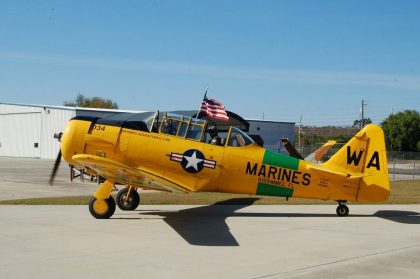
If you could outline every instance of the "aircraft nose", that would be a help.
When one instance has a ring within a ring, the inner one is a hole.
[[[70,121],[67,125],[63,134],[61,138],[61,150],[62,156],[64,159],[66,161],[71,164],[71,156],[72,158],[71,151],[71,145],[72,139],[74,136],[74,128],[72,124],[72,121]]]
[[[71,120],[67,125],[61,138],[61,148],[62,158],[70,164],[76,166],[80,166],[71,158],[75,155],[84,153],[85,141],[85,137],[89,130],[91,123],[90,121],[75,120]]]

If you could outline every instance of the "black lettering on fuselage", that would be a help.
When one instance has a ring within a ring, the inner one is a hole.
[[[269,179],[272,175],[272,179],[276,179],[276,174],[278,170],[277,167],[273,166],[270,166],[269,169],[268,177]]]
[[[261,165],[258,175],[259,176],[267,177],[266,176],[266,165]]]
[[[298,171],[294,171],[293,174],[292,183],[296,184],[300,184],[298,180],[297,180],[299,175],[302,173]]]
[[[349,146],[347,146],[347,164],[350,165],[354,163],[355,166],[358,166],[362,157],[363,153],[364,153],[364,149],[361,149],[359,153],[356,156],[356,151],[354,151],[351,155],[351,147]]]
[[[277,180],[281,181],[279,180],[281,180],[282,168],[278,168]]]
[[[307,173],[302,173],[301,171],[281,168],[276,166],[262,164],[247,162],[246,171],[245,173],[251,175],[259,177],[259,181],[270,184],[279,185],[287,185],[284,183],[289,183],[289,185],[302,185],[306,186],[310,184],[311,180],[311,174]]]
[[[248,162],[247,161],[246,174],[256,175],[257,167],[258,169],[258,165],[256,162],[252,168],[251,170],[251,164],[252,163]]]
[[[370,160],[367,166],[367,168],[375,167],[378,171],[380,170],[380,166],[379,153],[376,151],[375,151]]]
[[[291,176],[291,170],[289,170],[283,169],[282,178],[281,180],[284,181],[290,182]]]
[[[307,186],[311,183],[310,182],[311,174],[307,173],[305,173],[304,175],[303,173],[303,178],[302,185]]]

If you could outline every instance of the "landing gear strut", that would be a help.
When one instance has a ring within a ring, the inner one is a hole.
[[[128,187],[120,190],[117,195],[116,200],[118,206],[121,210],[126,211],[130,211],[134,210],[139,206],[140,202],[140,196],[134,187]]]
[[[347,216],[349,213],[349,208],[347,207],[345,203],[348,201],[337,201],[339,204],[336,210],[337,215],[341,217]]]

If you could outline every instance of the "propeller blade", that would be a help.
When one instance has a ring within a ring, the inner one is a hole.
[[[54,165],[53,170],[50,177],[49,184],[52,185],[53,185],[54,179],[60,163],[61,161],[62,154],[61,152],[61,148],[58,154]]]

